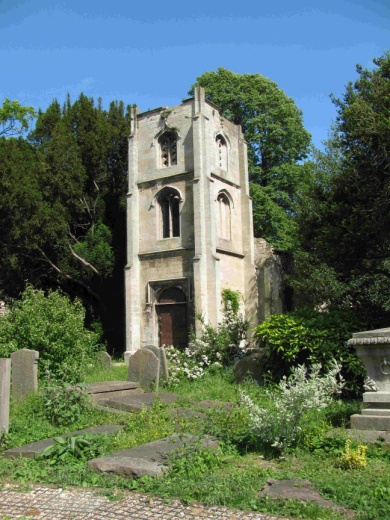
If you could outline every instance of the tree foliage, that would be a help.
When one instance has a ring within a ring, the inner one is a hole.
[[[0,108],[0,136],[9,136],[21,134],[23,131],[27,130],[31,121],[35,116],[35,111],[33,107],[29,106],[23,106],[16,100],[11,101],[11,100],[5,97],[3,104]]]
[[[373,61],[376,66],[373,70],[366,70],[358,65],[357,70],[359,77],[354,83],[349,83],[342,99],[334,99],[338,112],[335,130],[324,153],[317,153],[316,167],[320,172],[316,183],[302,206],[299,219],[301,243],[307,262],[299,262],[298,276],[295,284],[306,299],[315,291],[317,303],[321,300],[331,305],[343,305],[353,309],[362,320],[370,326],[388,325],[390,317],[390,95],[390,53]],[[328,286],[320,290],[316,282],[324,272],[328,278]]]
[[[72,104],[69,96],[62,109],[55,100],[45,112],[39,111],[34,129],[27,140],[9,138],[0,140],[0,274],[0,283],[6,296],[15,297],[24,288],[26,280],[43,288],[61,288],[71,295],[80,297],[87,306],[89,320],[103,319],[106,331],[121,331],[123,324],[120,320],[123,288],[123,266],[125,262],[125,201],[127,169],[127,140],[129,121],[128,111],[121,102],[112,102],[108,110],[103,110],[101,103],[82,95]]]
[[[303,126],[302,114],[293,101],[272,81],[259,74],[237,74],[220,67],[217,72],[207,72],[200,76],[190,91],[191,94],[195,86],[205,87],[206,98],[220,106],[222,115],[234,123],[241,125],[248,145],[249,169],[252,183],[251,194],[253,198],[255,218],[254,220],[255,234],[265,238],[281,249],[287,250],[293,247],[295,230],[294,218],[295,208],[301,188],[306,182],[310,171],[298,162],[306,158],[309,149],[310,135]]]

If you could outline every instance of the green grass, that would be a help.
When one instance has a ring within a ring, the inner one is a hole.
[[[22,484],[33,483],[84,486],[103,488],[112,496],[120,496],[120,491],[134,489],[168,498],[175,497],[188,501],[195,500],[213,504],[298,518],[313,519],[342,519],[346,516],[309,504],[305,504],[292,500],[259,499],[257,495],[268,479],[304,478],[310,480],[322,496],[354,511],[358,520],[374,520],[390,518],[390,449],[382,444],[371,445],[367,453],[368,462],[366,467],[356,470],[341,470],[338,464],[344,440],[327,436],[331,427],[348,425],[349,415],[359,410],[360,403],[336,403],[326,410],[308,416],[297,448],[282,459],[264,459],[261,452],[254,451],[255,443],[248,433],[246,411],[237,406],[232,412],[207,410],[204,419],[189,417],[178,420],[172,416],[168,406],[157,402],[153,408],[138,414],[119,415],[88,408],[79,421],[57,429],[42,415],[40,397],[34,397],[18,406],[12,405],[10,434],[0,442],[0,449],[19,445],[89,426],[106,423],[119,423],[125,426],[124,430],[108,436],[95,438],[94,444],[98,454],[106,454],[152,441],[175,432],[217,435],[224,443],[216,457],[200,451],[186,456],[185,464],[178,461],[172,474],[160,479],[145,477],[139,480],[89,471],[84,461],[70,458],[57,466],[44,459],[29,459],[9,460],[0,455],[0,485],[8,481],[16,481]],[[231,373],[225,371],[206,377],[203,381],[183,382],[177,388],[166,388],[182,396],[178,404],[195,407],[194,403],[204,400],[215,400],[237,402],[241,388],[264,407],[269,403],[262,389],[250,381],[238,386],[233,383]],[[126,367],[122,365],[104,373],[108,379],[126,379]],[[102,380],[101,372],[88,373],[88,382]]]
[[[116,381],[114,380],[123,381],[127,381],[128,367],[124,362],[119,363],[113,363],[112,367],[110,370],[97,368],[94,366],[89,366],[86,373],[85,379],[85,383],[89,383],[105,381]]]

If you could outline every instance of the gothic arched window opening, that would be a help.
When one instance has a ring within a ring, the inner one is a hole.
[[[166,131],[159,137],[158,141],[160,149],[160,163],[161,167],[168,167],[177,164],[177,134],[173,131]]]
[[[159,197],[158,200],[161,212],[161,231],[162,238],[180,237],[180,196],[176,190],[164,190]]]
[[[227,171],[228,156],[228,152],[227,145],[225,138],[220,134],[218,134],[216,138],[217,154],[217,166],[222,169],[226,171]]]
[[[218,195],[216,202],[217,202],[217,234],[219,238],[226,240],[231,240],[231,208],[230,201],[228,197],[225,192],[220,192]]]

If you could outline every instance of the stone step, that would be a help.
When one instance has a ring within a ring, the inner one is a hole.
[[[169,456],[179,449],[187,447],[192,444],[199,442],[205,447],[216,448],[219,444],[217,439],[207,436],[200,438],[198,436],[187,434],[174,434],[162,439],[129,449],[120,451],[88,462],[88,467],[92,470],[104,472],[112,472],[122,476],[140,477],[145,475],[154,476],[162,476],[165,472],[169,470]]]
[[[390,418],[390,409],[386,408],[373,408],[371,409],[364,409],[361,411],[361,415],[366,416],[389,416]]]
[[[366,430],[389,431],[390,429],[390,416],[386,416],[378,414],[376,415],[360,415],[356,414],[351,416],[351,428],[359,430]]]
[[[20,456],[26,458],[35,458],[41,454],[44,450],[55,443],[54,438],[49,438],[22,446],[6,450],[4,454],[6,458],[16,458]],[[80,430],[71,432],[61,436],[62,438],[71,437],[78,435],[83,435],[87,434],[94,435],[107,435],[118,431],[124,428],[124,426],[118,425],[102,425],[87,428]]]
[[[107,381],[103,382],[91,383],[85,386],[86,392],[90,395],[93,402],[95,402],[107,399],[114,397],[126,396],[138,394],[143,394],[144,390],[140,386],[138,382],[122,381]]]

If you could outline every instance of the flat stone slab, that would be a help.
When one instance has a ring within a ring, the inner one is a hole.
[[[312,489],[312,484],[309,480],[301,479],[280,480],[268,479],[267,484],[259,494],[260,498],[265,497],[267,494],[270,498],[279,499],[292,499],[311,502],[320,506],[333,509],[345,514],[351,518],[355,516],[352,510],[342,507],[330,501],[325,499],[316,491]]]
[[[110,455],[98,458],[88,462],[88,467],[92,470],[107,472],[113,472],[122,476],[140,477],[145,475],[154,476],[162,476],[165,472],[169,471],[169,456],[173,454],[176,450],[183,448],[200,440],[201,444],[205,447],[216,448],[219,444],[217,439],[210,437],[205,437],[199,438],[198,436],[187,434],[182,435],[176,434],[171,435],[171,436],[130,449],[120,451]]]
[[[137,382],[125,381],[108,381],[102,382],[93,383],[86,385],[85,390],[90,396],[91,400],[95,403],[99,402],[104,399],[108,399],[114,397],[118,397],[128,395],[144,393],[144,391]]]
[[[175,394],[167,393],[158,393],[148,392],[141,394],[124,396],[120,397],[114,397],[100,402],[101,405],[125,411],[138,412],[142,410],[142,408],[147,408],[151,407],[156,399],[158,399],[167,404],[175,403],[179,397]]]
[[[49,438],[32,443],[19,447],[9,449],[4,452],[5,458],[16,458],[20,456],[26,458],[35,458],[41,454],[44,450],[55,443],[54,438]],[[92,435],[104,435],[113,433],[124,428],[122,425],[101,425],[79,430],[62,435],[63,438],[70,437],[77,435],[91,434]]]
[[[85,391],[89,394],[109,392],[114,392],[126,390],[133,390],[139,388],[139,383],[135,382],[127,381],[104,381],[102,382],[91,383],[85,386]]]

